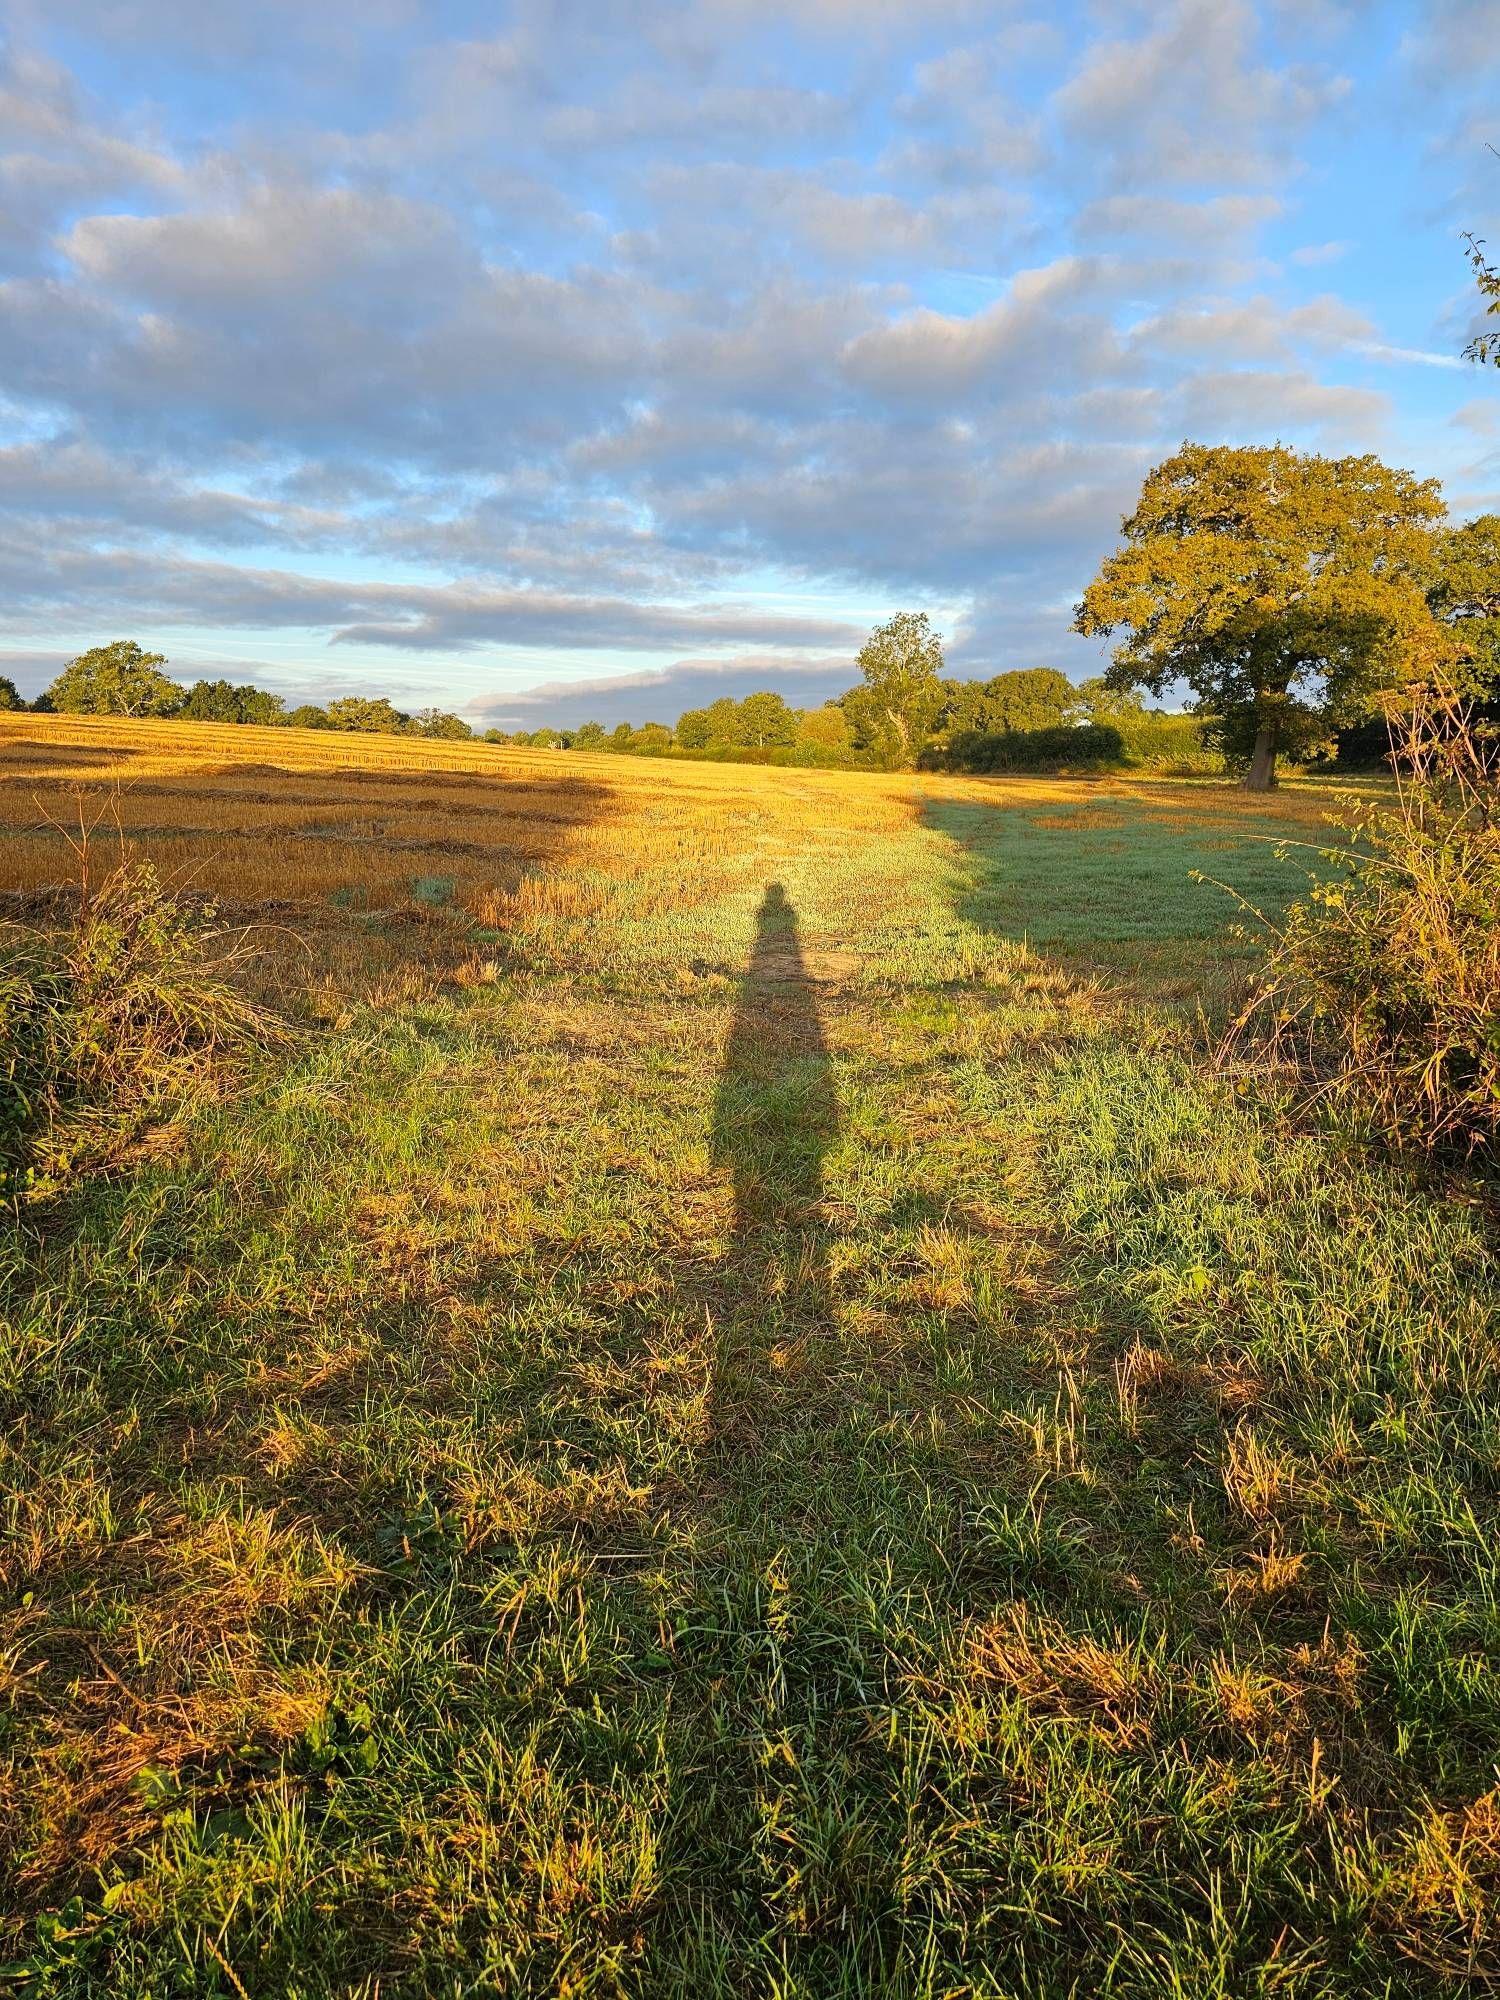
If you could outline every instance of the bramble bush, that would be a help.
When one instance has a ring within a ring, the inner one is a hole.
[[[1349,843],[1328,855],[1338,870],[1289,911],[1225,1045],[1240,1052],[1252,1041],[1262,1055],[1292,1065],[1317,1099],[1335,1103],[1399,1148],[1491,1156],[1500,1138],[1500,745],[1470,698],[1430,685],[1407,693],[1404,708],[1389,715],[1396,786],[1395,805],[1350,799],[1339,824]]]

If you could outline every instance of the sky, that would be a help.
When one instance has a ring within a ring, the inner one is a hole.
[[[1152,0],[1014,0],[498,0],[486,7],[385,0],[0,0],[0,670],[34,693],[82,647],[125,636],[167,655],[175,677],[251,679],[298,701],[360,691],[459,710],[481,727],[653,719],[762,686],[809,706],[849,686],[864,633],[899,608],[928,611],[961,675],[1052,664],[1078,678],[1101,669],[1100,643],[1070,633],[1071,611],[1150,467],[1184,439],[1368,452],[1440,479],[1456,518],[1500,506],[1500,374],[1458,359],[1478,316],[1462,232],[1499,237],[1500,0]]]

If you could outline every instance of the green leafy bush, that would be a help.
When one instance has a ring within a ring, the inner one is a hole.
[[[1141,716],[1119,724],[1124,737],[1126,762],[1130,767],[1163,775],[1224,776],[1226,765],[1223,752],[1210,741],[1213,719],[1202,715],[1145,711]]]
[[[275,1039],[282,1031],[272,1017],[236,988],[229,975],[248,951],[243,937],[220,925],[214,905],[191,903],[169,892],[150,865],[122,860],[95,883],[85,836],[77,898],[63,923],[0,925],[0,1185],[27,1199],[49,1195],[77,1171],[107,1162],[146,1123],[176,1109],[207,1082],[219,1057]]]
[[[1456,696],[1428,689],[1391,726],[1398,795],[1394,806],[1351,800],[1341,825],[1350,845],[1329,855],[1339,871],[1290,910],[1245,1008],[1229,1032],[1231,1048],[1252,1039],[1276,1058],[1293,1064],[1319,1098],[1335,1101],[1399,1147],[1495,1154],[1500,1132],[1500,745],[1478,725],[1474,705]]]
[[[1126,745],[1119,729],[1110,724],[1088,723],[1075,725],[1059,724],[1043,728],[994,732],[960,731],[943,746],[924,753],[922,767],[983,773],[1053,771],[1063,768],[1118,766],[1126,760]]]

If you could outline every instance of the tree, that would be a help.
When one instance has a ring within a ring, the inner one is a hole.
[[[628,722],[621,722],[615,726],[609,737],[609,746],[614,752],[627,753],[633,751],[635,731]]]
[[[136,642],[119,640],[86,651],[71,661],[46,692],[54,710],[59,713],[137,716],[170,716],[179,709],[185,691],[160,670],[166,665],[165,656],[145,653]]]
[[[1438,538],[1434,576],[1428,595],[1429,606],[1449,630],[1469,670],[1474,692],[1485,693],[1500,683],[1500,515],[1483,515]]]
[[[360,733],[402,733],[411,718],[395,708],[387,697],[347,696],[328,703],[326,711],[329,726],[336,730]]]
[[[796,734],[797,717],[779,693],[770,691],[751,693],[738,704],[740,733],[744,743],[758,747],[785,746],[792,744]]]
[[[529,747],[535,749],[559,749],[562,741],[559,732],[549,726],[545,726],[531,733],[529,740]]]
[[[1437,483],[1388,467],[1372,456],[1329,459],[1281,447],[1210,447],[1189,444],[1149,474],[1134,512],[1121,523],[1125,544],[1106,560],[1075,611],[1075,629],[1088,634],[1124,633],[1105,678],[1115,689],[1141,685],[1159,696],[1175,682],[1186,682],[1228,758],[1246,766],[1247,789],[1270,789],[1279,753],[1306,748],[1372,708],[1375,695],[1430,662],[1436,629],[1424,596],[1434,557],[1434,529],[1444,513]]]
[[[843,710],[835,704],[829,703],[818,708],[803,712],[798,718],[795,742],[798,748],[817,754],[832,755],[845,751],[849,744],[849,725]]]
[[[1484,254],[1483,241],[1470,235],[1466,239],[1478,291],[1488,302],[1485,308],[1486,315],[1500,317],[1500,269],[1490,264]],[[1492,362],[1500,367],[1500,326],[1484,329],[1471,340],[1463,351],[1465,358],[1480,364]]]
[[[1071,720],[1079,705],[1078,691],[1063,673],[1051,667],[1006,671],[986,681],[945,682],[944,724],[950,731],[991,734],[1054,728]]]
[[[664,724],[648,722],[632,733],[631,749],[637,755],[664,755],[672,746],[672,732]]]
[[[254,726],[276,726],[284,720],[285,705],[281,697],[249,684],[240,684],[235,690],[242,724]]]
[[[680,748],[691,751],[700,751],[708,747],[710,740],[710,725],[709,712],[705,709],[687,710],[679,717],[675,732],[677,742]]]
[[[598,752],[606,747],[607,739],[603,725],[597,721],[587,721],[573,734],[571,747],[578,750]]]
[[[181,719],[219,723],[236,723],[240,720],[234,696],[235,692],[228,680],[209,681],[199,678],[187,691],[177,712]]]
[[[6,677],[0,675],[0,712],[24,711],[26,705],[13,681]]]
[[[742,747],[746,744],[741,705],[732,698],[724,696],[716,699],[705,711],[708,724],[708,746],[718,748]]]
[[[1147,714],[1143,697],[1138,688],[1114,688],[1104,676],[1095,676],[1083,681],[1076,689],[1078,707],[1084,720],[1097,725],[1126,729],[1144,722]]]
[[[434,707],[421,710],[406,725],[408,733],[437,740],[470,740],[474,733],[470,725],[455,714]]]
[[[305,704],[297,707],[284,716],[284,720],[287,726],[306,729],[329,730],[335,727],[324,708],[311,704]]]
[[[860,746],[872,748],[889,764],[909,768],[926,741],[944,705],[943,656],[940,636],[932,632],[927,614],[901,612],[871,633],[856,660],[865,683],[842,698],[842,708]]]
[[[177,712],[179,718],[233,724],[273,725],[284,720],[284,705],[281,698],[248,684],[234,685],[223,679],[210,682],[200,679],[190,687]]]

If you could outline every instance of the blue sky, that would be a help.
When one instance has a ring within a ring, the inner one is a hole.
[[[717,694],[773,685],[805,704],[847,687],[861,634],[898,607],[929,609],[960,673],[1036,664],[1097,671],[1098,646],[1069,634],[1069,612],[1150,465],[1185,437],[1369,452],[1440,478],[1457,516],[1500,505],[1500,376],[1457,361],[1476,312],[1460,234],[1500,226],[1500,0],[1381,6],[1358,0],[1172,0],[1040,7],[961,0],[527,0],[477,7],[354,1],[6,0],[0,107],[0,668],[32,691],[83,645],[127,635],[166,653],[180,678],[227,671],[302,699],[364,689],[461,709],[481,724],[663,718]]]

